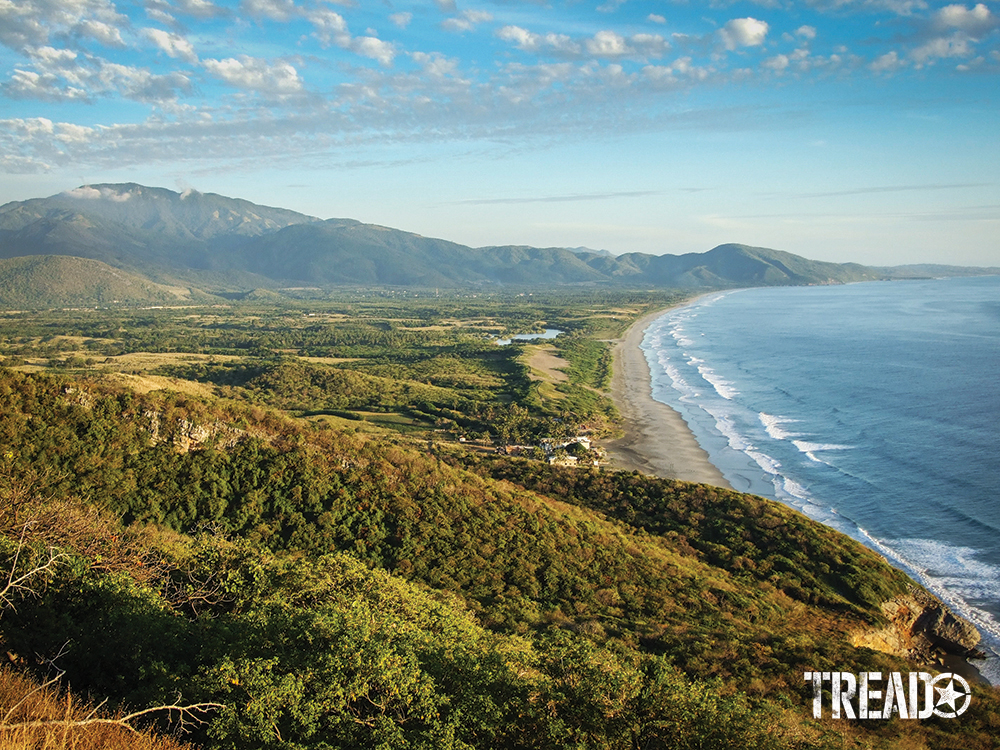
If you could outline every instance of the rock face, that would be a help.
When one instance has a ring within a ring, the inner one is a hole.
[[[973,656],[981,636],[974,626],[958,617],[944,604],[922,589],[913,588],[908,594],[895,597],[883,603],[881,609],[889,621],[888,625],[878,630],[862,631],[853,634],[851,641],[853,645],[909,658],[919,662],[940,664],[946,655]]]

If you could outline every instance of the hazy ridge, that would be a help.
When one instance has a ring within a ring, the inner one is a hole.
[[[387,227],[338,218],[323,220],[288,210],[257,205],[247,201],[193,191],[179,192],[127,183],[83,186],[54,196],[6,204],[0,208],[0,258],[46,255],[84,258],[146,277],[154,282],[216,292],[307,286],[326,288],[341,286],[466,287],[589,285],[695,289],[746,286],[844,283],[886,278],[887,272],[859,265],[819,262],[776,250],[728,243],[703,253],[659,256],[641,253],[613,254],[584,248],[493,246],[477,248]],[[60,299],[55,267],[49,264],[38,305]],[[17,280],[27,299],[39,284],[23,267]],[[76,299],[67,280],[65,300]],[[11,285],[5,271],[0,273],[0,284]],[[90,300],[99,305],[104,296]]]

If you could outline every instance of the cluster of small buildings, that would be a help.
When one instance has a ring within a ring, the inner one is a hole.
[[[550,465],[570,466],[587,465],[599,466],[605,455],[603,450],[593,446],[590,438],[586,436],[579,436],[571,438],[558,440],[545,439],[541,441],[539,445],[504,445],[496,447],[496,453],[503,455],[531,457],[540,450]],[[580,446],[574,450],[572,446]]]

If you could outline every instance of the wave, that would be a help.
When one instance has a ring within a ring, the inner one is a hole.
[[[788,341],[797,348],[778,347],[773,339],[746,337],[730,329],[722,309],[706,310],[729,295],[720,293],[662,318],[647,332],[653,381],[660,384],[656,397],[682,411],[700,443],[733,486],[780,501],[874,549],[919,582],[982,632],[984,648],[1000,654],[1000,563],[1000,549],[990,542],[990,531],[996,529],[990,508],[981,502],[951,505],[941,494],[925,498],[929,468],[925,464],[900,466],[899,472],[925,480],[906,502],[886,493],[884,475],[887,461],[901,458],[880,448],[896,438],[883,432],[894,416],[891,404],[871,402],[874,408],[860,409],[858,400],[843,402],[828,397],[849,375],[828,378],[841,341],[836,335],[825,339],[810,335]],[[993,454],[969,452],[990,443],[980,442],[966,449],[955,472],[986,468]],[[853,297],[832,310],[849,321],[858,320],[857,300]],[[1000,685],[1000,657],[978,668],[991,683]],[[737,308],[764,315],[775,306],[773,300],[761,305],[747,302]],[[914,413],[903,412],[897,428],[905,437],[913,425]],[[920,537],[940,534],[960,534],[951,543]],[[886,383],[887,390],[904,395],[907,382]],[[790,370],[779,365],[793,355],[802,361]],[[802,367],[821,366],[814,378]],[[744,358],[755,367],[745,371],[739,363]],[[818,325],[829,329],[828,320],[814,317]],[[898,532],[913,527],[909,539]],[[885,326],[895,323],[889,311]],[[913,316],[903,316],[907,327]],[[674,383],[670,390],[664,374]],[[886,357],[886,362],[907,362]],[[773,296],[778,292],[753,292]]]
[[[786,440],[794,437],[798,437],[800,433],[795,433],[789,432],[783,429],[782,425],[801,422],[794,418],[770,415],[761,411],[758,416],[765,430],[770,437],[775,440]]]
[[[792,443],[797,449],[811,460],[817,463],[832,465],[828,462],[821,459],[816,454],[823,451],[833,451],[850,450],[854,446],[834,444],[814,443],[797,440],[793,440]]]
[[[691,339],[685,336],[684,335],[682,330],[676,330],[671,331],[671,335],[678,344],[685,347],[693,346],[695,342]]]
[[[906,538],[881,540],[860,529],[869,544],[890,561],[924,586],[956,613],[976,626],[982,637],[981,647],[992,653],[986,662],[975,665],[992,685],[1000,685],[1000,623],[996,615],[979,606],[988,602],[994,604],[1000,599],[1000,567],[977,558],[981,550],[931,539]]]
[[[733,383],[720,377],[713,369],[705,365],[698,365],[697,368],[703,379],[710,384],[721,397],[727,400],[732,400],[741,393],[736,389],[732,387]]]

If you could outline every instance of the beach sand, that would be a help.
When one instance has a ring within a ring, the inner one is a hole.
[[[624,420],[624,437],[611,441],[602,441],[601,445],[607,450],[610,463],[613,468],[638,471],[659,477],[672,478],[732,488],[721,473],[710,461],[679,413],[652,398],[650,371],[643,352],[639,348],[646,328],[666,310],[661,310],[639,318],[615,344],[612,397]]]

